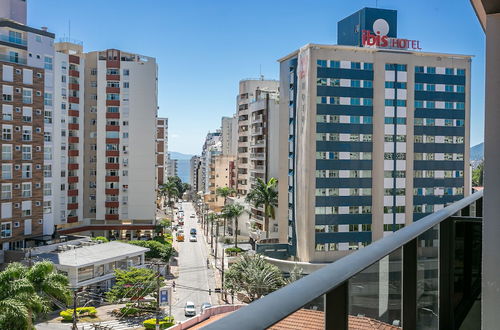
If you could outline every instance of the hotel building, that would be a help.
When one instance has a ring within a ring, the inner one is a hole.
[[[167,179],[166,173],[168,164],[168,118],[158,118],[157,121],[156,159],[157,173],[157,184],[160,185],[166,183]]]
[[[469,151],[470,99],[470,56],[422,52],[420,42],[397,38],[397,12],[392,10],[365,8],[338,23],[338,45],[309,44],[280,59],[280,113],[288,114],[288,160],[286,169],[281,169],[280,197],[286,196],[287,203],[280,203],[280,210],[288,208],[288,217],[280,220],[282,230],[280,242],[289,244],[290,253],[303,262],[330,262],[385,236],[468,195],[470,191]],[[386,49],[384,40],[393,47]]]

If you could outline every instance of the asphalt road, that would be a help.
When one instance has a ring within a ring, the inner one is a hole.
[[[209,287],[213,289],[215,285],[213,269],[207,269],[206,263],[208,252],[205,247],[201,230],[201,226],[197,222],[197,218],[190,218],[190,214],[196,214],[191,203],[182,203],[182,208],[184,211],[184,223],[185,241],[178,243],[177,247],[179,254],[178,260],[179,264],[179,275],[176,281],[176,291],[173,295],[174,299],[174,303],[172,306],[172,314],[176,321],[182,321],[187,319],[184,314],[184,308],[186,301],[193,301],[199,314],[200,308],[202,303],[216,301],[216,297],[214,293],[210,296],[207,291]],[[191,228],[197,228],[197,242],[189,242],[189,233]]]

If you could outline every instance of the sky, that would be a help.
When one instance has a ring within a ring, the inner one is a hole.
[[[484,111],[484,62],[485,40],[483,32],[468,0],[378,0],[264,0],[243,1],[239,0],[70,0],[28,0],[28,25],[36,27],[46,26],[59,37],[69,37],[83,42],[85,52],[113,48],[155,57],[158,64],[158,87],[159,117],[169,117],[169,150],[191,154],[200,154],[206,133],[219,128],[222,116],[231,116],[235,112],[239,81],[246,78],[258,78],[261,73],[267,79],[278,79],[279,67],[277,60],[308,43],[337,44],[337,21],[364,7],[377,7],[398,10],[398,37],[420,40],[423,51],[472,55],[471,112],[471,147],[483,141]]]

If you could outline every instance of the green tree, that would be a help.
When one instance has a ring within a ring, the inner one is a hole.
[[[229,204],[223,207],[223,214],[225,218],[234,220],[234,238],[235,248],[237,248],[237,242],[238,222],[239,218],[245,211],[245,210],[244,206],[238,203],[233,203],[235,204]]]
[[[92,241],[95,241],[103,243],[109,242],[109,241],[106,237],[102,236],[96,236],[98,237],[94,237],[93,236]]]
[[[260,255],[245,255],[240,256],[237,262],[231,265],[226,273],[224,287],[228,290],[244,295],[249,301],[253,301],[278,289],[286,284],[283,276],[279,268],[269,263]]]
[[[158,241],[152,240],[146,241],[137,240],[133,241],[123,241],[126,243],[147,248],[151,249],[147,252],[145,254],[146,259],[154,259],[152,258],[160,259],[163,261],[168,262],[174,253],[174,249],[171,244],[167,243],[162,243]]]
[[[227,201],[227,197],[234,195],[236,192],[233,188],[227,187],[218,187],[216,190],[216,195],[224,198],[224,206],[226,205]]]
[[[119,302],[123,299],[137,300],[143,297],[156,292],[157,274],[155,271],[145,268],[130,268],[126,270],[115,269],[115,273],[116,281],[114,286],[106,294],[106,299],[110,302],[115,303]]]
[[[177,197],[181,199],[184,193],[185,192],[190,189],[190,185],[186,183],[183,183],[181,179],[177,176],[172,176],[167,178],[167,184],[170,183],[174,184],[176,188],[177,192]]]
[[[481,162],[472,172],[472,185],[475,187],[479,187],[483,186],[484,168],[484,162]]]
[[[266,238],[269,238],[269,218],[275,218],[275,209],[278,205],[278,197],[277,184],[278,182],[276,178],[271,178],[267,183],[261,179],[257,177],[257,185],[253,187],[247,195],[246,200],[251,203],[252,203],[255,208],[264,207],[264,228],[266,232]]]
[[[169,181],[166,182],[168,183],[163,184],[160,191],[161,191],[162,196],[164,196],[167,200],[167,205],[170,207],[174,206],[171,203],[173,198],[177,197],[179,194],[178,188],[175,182]]]
[[[34,263],[33,267],[29,268],[19,263],[10,263],[5,270],[0,273],[0,329],[24,330],[33,328],[33,322],[36,317],[50,311],[51,301],[55,299],[65,303],[69,303],[71,295],[68,285],[68,278],[62,274],[57,272],[53,264],[48,261]]]

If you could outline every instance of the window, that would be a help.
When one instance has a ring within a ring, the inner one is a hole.
[[[5,121],[11,121],[13,118],[13,106],[11,105],[3,104],[2,107],[2,119]]]
[[[360,80],[351,80],[351,87],[361,87],[361,85]]]
[[[123,88],[129,88],[129,82],[123,82]]]
[[[435,74],[436,72],[436,68],[434,67],[427,67],[427,73],[430,74]]]
[[[426,86],[426,90],[429,91],[435,91],[435,84],[427,84]]]
[[[29,182],[25,183],[22,183],[22,197],[31,197],[32,195],[32,184]]]
[[[30,107],[23,107],[23,122],[31,122],[32,120],[32,108]]]
[[[89,266],[81,268],[78,269],[78,276],[77,278],[79,282],[91,279],[94,277],[94,266],[92,265],[93,266]]]
[[[123,75],[125,76],[129,76],[130,72],[129,73],[129,69],[123,69]]]
[[[32,90],[33,89],[29,89],[23,88],[23,99],[22,97],[23,103],[27,104],[31,104],[33,103]]]
[[[119,111],[119,107],[112,106],[108,106],[110,107],[107,107],[107,112],[112,113],[118,113]]]
[[[106,138],[119,138],[119,132],[113,131],[106,131]]]
[[[32,127],[30,126],[23,126],[22,135],[22,141],[31,141],[32,139]]]
[[[22,178],[24,179],[28,179],[32,177],[32,165],[30,164],[25,163],[23,164],[22,165]]]
[[[464,76],[465,74],[465,69],[457,69],[457,75]]]
[[[454,69],[452,68],[445,68],[445,74],[448,75],[454,75]]]
[[[372,71],[373,69],[373,63],[363,63],[363,66],[364,70],[368,70]]]
[[[48,214],[52,213],[51,202],[52,201],[44,201],[43,204],[43,212],[44,214]]]
[[[107,95],[106,99],[109,100],[118,100],[120,99],[119,94],[115,93],[107,93]]]
[[[1,185],[1,199],[11,199],[12,197],[12,184],[8,183],[5,183]]]
[[[52,177],[52,165],[44,165],[43,168],[43,176],[47,178]]]
[[[52,160],[52,148],[53,147],[48,146],[44,147],[44,160]]]
[[[4,222],[0,224],[0,237],[3,238],[7,238],[12,236],[12,223],[10,222]]]
[[[97,68],[91,68],[90,73],[90,75],[94,75],[93,76],[97,75]]]
[[[51,183],[44,183],[43,190],[43,195],[46,196],[51,196],[52,194],[52,190]]]
[[[351,62],[351,69],[361,69],[361,63],[359,62]]]
[[[2,147],[2,160],[12,160],[12,145],[3,144]]]
[[[5,140],[9,141],[12,140],[12,125],[2,125],[2,139]]]
[[[52,57],[49,57],[45,56],[44,59],[44,68],[48,70],[53,70],[53,61]]]
[[[44,93],[44,105],[48,106],[52,106],[53,104],[53,97],[52,93]]]
[[[8,180],[12,179],[12,164],[2,164],[1,167],[1,176],[3,180]]]

